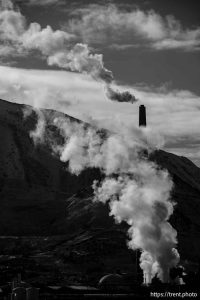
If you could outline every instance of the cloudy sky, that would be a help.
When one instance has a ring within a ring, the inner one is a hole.
[[[90,122],[95,123],[119,130],[123,125],[133,127],[138,125],[138,106],[143,103],[147,106],[147,121],[152,138],[156,137],[164,149],[171,152],[186,156],[200,166],[200,87],[199,83],[200,73],[200,25],[198,0],[115,0],[111,1],[67,0],[0,0],[0,98],[14,102],[30,104],[39,107],[53,108]],[[113,102],[107,98],[105,90],[108,82],[117,90],[132,92],[139,101],[133,104]]]

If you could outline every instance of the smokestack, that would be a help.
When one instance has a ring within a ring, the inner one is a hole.
[[[146,107],[144,105],[140,105],[139,108],[139,127],[143,126],[146,127]]]

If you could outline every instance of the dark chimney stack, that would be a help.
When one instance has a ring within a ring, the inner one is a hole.
[[[140,105],[139,108],[139,127],[142,127],[140,126],[146,127],[146,107],[144,105]]]

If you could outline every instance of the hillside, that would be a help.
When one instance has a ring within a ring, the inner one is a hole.
[[[37,121],[37,115],[33,112],[25,119],[23,116],[23,106],[4,101],[0,101],[0,179],[0,235],[26,235],[30,234],[39,235],[60,234],[67,233],[66,220],[66,199],[81,190],[90,187],[95,177],[100,175],[97,170],[91,170],[83,173],[78,177],[66,171],[66,166],[59,159],[52,155],[50,149],[41,145],[35,146],[33,141],[30,137],[29,132],[35,128]],[[55,117],[56,112],[48,111],[44,111],[45,119],[50,120],[53,114]],[[54,135],[55,128],[51,127],[50,130]],[[73,121],[73,118],[65,116]]]
[[[93,203],[91,185],[94,179],[100,179],[101,175],[98,169],[89,169],[83,172],[79,176],[73,175],[66,170],[66,164],[62,163],[57,157],[53,156],[49,147],[40,145],[35,146],[29,132],[35,128],[37,121],[37,116],[35,112],[31,112],[26,119],[23,115],[23,110],[25,106],[0,100],[0,217],[0,235],[35,235],[64,235],[71,236],[76,233],[83,237],[87,240],[98,233],[98,238],[104,239],[107,231],[109,237],[111,230],[113,233],[113,243],[117,242],[119,238],[124,240],[124,246],[126,241],[126,224],[116,225],[108,213],[108,207],[100,203]],[[153,153],[150,159],[154,160],[162,167],[168,170],[174,180],[173,198],[177,203],[171,222],[178,232],[179,247],[182,256],[186,258],[195,259],[199,256],[200,234],[200,169],[186,158],[177,156],[160,150]],[[73,122],[81,122],[69,116],[49,110],[42,110],[47,122],[53,117],[61,115],[65,118],[69,118]],[[55,127],[51,125],[48,128],[49,134],[59,137]]]

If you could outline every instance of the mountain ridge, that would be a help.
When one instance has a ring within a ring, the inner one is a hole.
[[[0,100],[0,173],[0,235],[69,235],[72,231],[89,230],[101,228],[101,230],[123,228],[124,225],[116,225],[110,216],[108,207],[100,203],[93,203],[91,183],[102,178],[100,170],[96,169],[87,169],[77,176],[70,173],[66,170],[67,164],[60,161],[58,157],[52,154],[48,146],[40,145],[36,147],[29,133],[36,128],[37,120],[37,113],[33,110],[25,119],[23,110],[28,106]],[[154,161],[163,169],[167,169],[173,180],[174,184],[171,198],[176,202],[175,211],[170,221],[177,231],[181,254],[186,258],[191,251],[189,248],[193,247],[192,257],[198,256],[198,250],[200,243],[200,222],[199,218],[200,208],[200,169],[188,159],[162,150],[156,150],[150,155],[150,159]],[[61,116],[73,122],[82,122],[72,117],[56,111],[41,109],[47,119],[56,116]],[[51,125],[48,129],[51,134],[55,134],[54,129]]]

